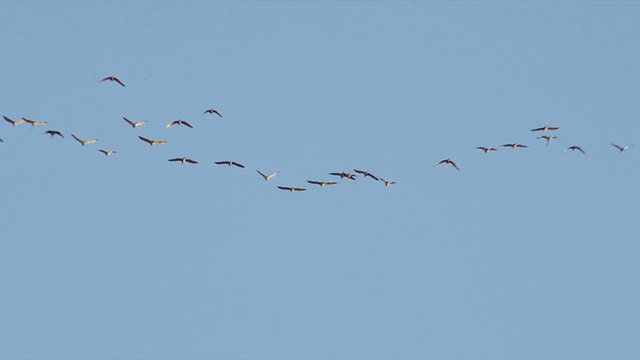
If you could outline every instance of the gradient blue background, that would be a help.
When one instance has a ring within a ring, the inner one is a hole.
[[[1,200],[0,235],[0,359],[349,358],[640,358],[640,262],[639,201],[640,149],[633,147],[620,155],[609,142],[632,145],[640,139],[640,21],[640,2],[481,2],[1,2],[0,114],[49,122],[43,127],[0,125]],[[365,178],[321,190],[305,180],[333,180],[328,171],[366,170],[398,183],[389,187]],[[483,154],[475,146],[496,146],[508,142],[522,142],[531,148]],[[529,129],[546,125],[561,127],[549,147]],[[215,165],[213,161],[231,159],[247,165],[246,170]],[[194,166],[170,163],[165,159],[186,156],[201,162]],[[70,138],[70,133],[100,141],[84,148]],[[306,193],[287,194],[275,186],[307,186]],[[454,159],[462,170],[433,165],[444,157]],[[96,81],[111,74],[120,77],[128,86]],[[169,141],[151,149],[136,136]],[[265,183],[253,169],[281,174]],[[64,132],[66,141],[41,134],[50,128]],[[180,117],[195,128],[164,127]],[[581,145],[589,155],[561,151],[571,145]],[[133,130],[121,117],[150,123]],[[200,116],[212,106],[225,118]],[[108,159],[96,150],[100,148],[119,151]]]

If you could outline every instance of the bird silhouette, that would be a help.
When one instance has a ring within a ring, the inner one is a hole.
[[[125,87],[125,85],[121,80],[114,76],[108,76],[98,81],[101,82],[108,81],[115,82],[119,84],[124,87]]]
[[[140,136],[138,136],[141,140],[147,143],[151,146],[165,144],[168,142],[164,140],[151,140],[147,138]]]
[[[278,170],[277,172],[267,175],[256,169],[256,172],[261,175],[264,179],[266,181],[267,181],[276,176],[279,172]]]
[[[168,128],[173,127],[171,126],[176,125],[181,126],[179,125],[184,125],[190,128],[193,128],[193,126],[187,122],[182,120],[175,120],[165,126]]]
[[[611,143],[611,145],[618,149],[620,153],[621,153],[628,149],[629,147],[628,145],[622,146],[616,145],[618,144]]]
[[[186,163],[194,164],[198,164],[198,162],[192,159],[186,158],[187,157],[184,157],[180,158],[176,158],[168,159],[169,162],[181,162],[183,165],[186,161]]]
[[[492,147],[484,147],[480,146],[475,148],[481,150],[486,154],[492,151],[497,151],[497,149]]]
[[[447,158],[447,159],[442,160],[437,162],[435,165],[437,166],[443,164],[450,164],[455,168],[458,170],[460,170],[460,169],[455,162]]]
[[[225,161],[216,161],[215,164],[220,165],[226,165],[231,166],[233,165],[242,168],[246,167],[245,166],[239,163],[233,161],[227,160]]]
[[[23,121],[32,125],[32,127],[35,126],[41,126],[47,124],[47,122],[43,121],[34,121],[30,119],[23,117],[22,119]]]
[[[546,144],[548,147],[548,145],[553,139],[557,139],[557,137],[555,136],[550,136],[545,135],[537,137],[537,139],[544,139],[546,140]]]
[[[212,108],[207,110],[201,115],[204,115],[208,113],[212,115],[215,114],[222,118],[222,115],[216,110]]]
[[[394,181],[388,181],[382,178],[379,179],[384,183],[385,186],[389,186],[397,183]]]
[[[134,128],[138,127],[147,123],[147,121],[144,121],[134,122],[129,119],[125,117],[122,117],[124,120],[125,121]]]
[[[321,187],[329,186],[337,184],[337,182],[329,181],[314,181],[308,180],[307,182],[311,184],[319,185]]]
[[[543,132],[550,131],[554,131],[559,129],[559,127],[545,126],[543,127],[531,129],[532,132],[543,131]]]
[[[25,123],[24,119],[19,120],[15,121],[11,119],[6,116],[3,115],[4,120],[8,122],[13,126],[17,126],[23,123]]]
[[[56,130],[49,130],[44,132],[44,134],[49,134],[52,139],[54,135],[55,137],[56,135],[62,138],[65,138],[63,134],[60,132]]]
[[[108,150],[99,149],[98,151],[102,153],[107,157],[112,155],[113,154],[117,153],[118,152],[114,150],[106,151]]]
[[[378,177],[366,171],[354,169],[355,172],[361,174],[364,178],[369,177],[377,181],[380,179]]]
[[[564,150],[563,152],[569,151],[569,150],[573,151],[577,150],[581,152],[582,154],[586,155],[586,152],[579,146],[574,146],[576,145],[572,146],[571,146]]]
[[[510,143],[501,145],[503,147],[510,147],[515,149],[516,148],[528,148],[528,146],[516,143]]]
[[[83,146],[91,144],[96,142],[99,139],[95,139],[87,140],[85,141],[76,136],[77,135],[71,134],[73,138],[77,141]]]
[[[302,192],[307,190],[304,188],[289,187],[281,186],[277,186],[279,189],[289,191],[292,193],[297,192]]]
[[[339,176],[341,179],[346,177],[347,178],[351,180],[356,180],[356,176],[352,174],[344,172],[336,173],[338,172],[333,172],[328,174],[335,176]]]

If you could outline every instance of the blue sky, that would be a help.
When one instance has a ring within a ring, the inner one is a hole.
[[[0,161],[3,165],[0,229],[0,358],[5,359],[341,358],[640,358],[639,234],[637,220],[640,126],[638,24],[640,4],[631,2],[498,2],[1,2],[0,112],[7,117],[49,122],[44,126],[0,124]],[[306,180],[338,180],[327,174],[357,168],[397,182],[393,187],[363,178],[320,189]],[[530,128],[559,125],[558,138],[547,145]],[[529,149],[504,149],[485,155],[474,148],[511,142],[529,145]],[[196,165],[169,163],[166,159],[187,156],[200,162]],[[218,159],[239,161],[246,169],[213,165]],[[306,186],[307,192],[288,194],[275,186]],[[136,137],[167,140],[167,144],[151,148]],[[187,120],[194,128],[164,126],[175,119]],[[49,139],[44,130],[59,129],[67,139]],[[99,142],[81,147],[70,133]],[[585,148],[587,155],[562,151],[573,144]],[[254,170],[280,174],[265,183]],[[121,117],[149,123],[133,130]],[[224,118],[201,116],[209,107],[219,110]],[[462,169],[433,165],[447,157]],[[621,155],[609,144],[633,145]],[[113,75],[127,86],[97,80]],[[107,158],[97,149],[119,151]]]

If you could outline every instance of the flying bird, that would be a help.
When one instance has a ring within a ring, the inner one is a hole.
[[[117,77],[113,76],[108,76],[110,77],[106,77],[98,81],[100,82],[109,81],[116,82],[122,86],[125,87],[125,84],[120,80]]]
[[[436,163],[435,165],[437,166],[443,164],[450,164],[455,168],[458,170],[460,170],[460,169],[455,162],[447,158],[447,159],[442,160]]]
[[[576,150],[580,151],[582,154],[586,155],[586,153],[581,147],[577,146],[570,146],[570,147],[564,150],[563,152],[565,152],[569,150],[575,151]]]
[[[475,148],[481,150],[486,154],[492,151],[497,151],[497,149],[492,147],[477,147]]]
[[[138,136],[141,140],[147,143],[151,146],[165,144],[168,142],[164,140],[151,140],[147,138],[140,136]]]
[[[3,115],[4,120],[12,124],[12,126],[17,126],[23,123],[25,123],[24,119],[19,120],[15,121],[11,119],[6,116]]]
[[[554,131],[559,129],[559,127],[545,126],[544,127],[536,128],[530,130],[534,132],[539,131],[544,131],[542,132],[550,131]]]
[[[503,147],[510,147],[515,149],[516,148],[528,148],[528,146],[516,143],[510,143],[501,145]]]
[[[365,179],[367,176],[377,181],[380,179],[376,176],[366,171],[365,171],[354,169],[355,172],[361,174]]]
[[[64,135],[60,132],[56,130],[49,130],[44,132],[44,134],[46,134],[50,135],[51,138],[56,135],[62,138],[64,138]]]
[[[91,144],[96,142],[99,139],[95,139],[87,140],[85,141],[81,139],[73,134],[71,134],[73,138],[77,141],[83,146]]]
[[[230,166],[233,165],[242,168],[246,167],[245,166],[239,163],[228,160],[226,161],[216,161],[215,164],[220,165],[226,165]]]
[[[384,183],[385,186],[389,186],[397,183],[394,181],[388,181],[382,178],[379,179]]]
[[[108,150],[99,149],[98,151],[102,153],[107,157],[112,155],[113,154],[117,153],[118,152],[114,150],[106,151]]]
[[[27,123],[31,124],[33,126],[39,126],[47,124],[47,122],[41,121],[34,121],[24,117],[20,120],[22,120]]]
[[[324,181],[307,181],[308,183],[318,185],[321,187],[333,185],[337,184],[337,182],[328,181],[330,182]]]
[[[621,153],[628,149],[629,147],[628,145],[622,146],[616,145],[618,144],[611,143],[611,145],[618,149],[620,153]]]
[[[2,142],[4,142],[2,138],[0,138],[0,142],[4,143]]]
[[[546,144],[548,147],[548,145],[553,139],[557,139],[557,137],[555,136],[550,136],[545,135],[537,137],[537,139],[541,139],[541,138],[546,140]]]
[[[288,187],[282,186],[277,186],[279,189],[289,191],[292,193],[297,192],[302,192],[306,190],[305,188]]]
[[[222,115],[216,110],[212,108],[207,110],[201,115],[204,115],[208,113],[212,115],[215,114],[222,118]]]
[[[278,170],[277,172],[267,175],[265,174],[256,169],[257,173],[261,175],[263,177],[265,181],[267,181],[276,176],[279,172]]]
[[[148,121],[144,121],[134,122],[125,117],[122,117],[126,122],[134,128],[138,127],[145,124]]]
[[[168,159],[168,161],[173,162],[181,162],[183,165],[186,161],[186,163],[194,164],[197,164],[198,162],[192,159],[186,158],[187,157],[183,157],[181,158],[176,158]]]
[[[341,179],[346,177],[347,178],[351,180],[356,180],[356,176],[352,174],[344,172],[336,173],[337,172],[333,172],[328,174],[335,176],[340,176]]]
[[[166,125],[167,128],[169,128],[174,125],[179,125],[177,126],[184,125],[190,128],[193,128],[193,126],[187,122],[182,120],[176,120]]]

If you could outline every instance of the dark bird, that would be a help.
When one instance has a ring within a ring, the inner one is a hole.
[[[394,181],[388,181],[382,178],[379,179],[386,185],[384,186],[389,186],[397,183]]]
[[[151,146],[165,144],[168,142],[164,140],[151,140],[147,138],[140,136],[138,136],[141,140],[147,143]]]
[[[356,180],[356,179],[355,175],[349,173],[343,172],[338,173],[334,172],[328,174],[335,176],[340,176],[341,179],[346,177],[347,178],[351,180]]]
[[[536,128],[530,130],[534,132],[539,131],[544,131],[542,132],[550,131],[554,131],[559,129],[559,127],[545,126],[544,127]]]
[[[228,160],[226,161],[216,161],[215,164],[220,165],[226,165],[230,166],[233,165],[242,168],[246,167],[245,166],[239,163]]]
[[[202,114],[204,115],[208,113],[212,115],[215,114],[222,118],[222,115],[216,110],[212,108],[207,110]]]
[[[308,183],[318,185],[321,187],[333,185],[337,184],[337,182],[333,182],[319,181],[307,181]]]
[[[456,163],[451,160],[447,158],[447,159],[442,160],[436,163],[435,165],[437,166],[443,164],[450,164],[455,168],[458,170],[460,170],[460,169],[456,164]]]
[[[4,143],[2,142],[4,142],[2,138],[0,138],[0,142]]]
[[[177,126],[184,125],[190,128],[193,128],[193,126],[187,122],[182,120],[176,120],[166,125],[167,128],[169,128],[174,125],[179,125]]]
[[[95,139],[87,140],[85,141],[81,139],[73,134],[71,134],[73,138],[77,141],[83,146],[91,144],[96,142],[99,139]]]
[[[62,138],[64,138],[64,135],[60,132],[56,130],[49,130],[44,132],[44,134],[46,134],[50,135],[51,138],[56,135]]]
[[[622,146],[616,145],[618,144],[611,143],[611,145],[618,149],[620,153],[621,153],[628,149],[629,147],[628,145]]]
[[[106,156],[107,156],[107,157],[112,155],[113,154],[117,153],[118,152],[114,150],[106,151],[108,150],[99,149],[98,151],[102,153]]]
[[[365,171],[354,169],[355,172],[361,174],[365,179],[367,176],[377,181],[379,181],[379,178],[376,176],[366,171]]]
[[[146,121],[144,121],[134,122],[129,119],[125,117],[122,117],[126,122],[134,128],[138,127],[148,122]]]
[[[528,146],[516,143],[510,143],[501,145],[503,147],[510,147],[515,149],[516,148],[528,148]]]
[[[286,187],[284,186],[277,186],[279,189],[289,191],[292,193],[295,192],[302,192],[306,190],[305,188]]]
[[[27,123],[31,124],[33,126],[41,126],[47,124],[47,122],[41,121],[34,121],[24,117],[23,116],[22,120]]]
[[[546,144],[548,147],[548,145],[553,139],[557,139],[557,137],[555,136],[550,136],[545,135],[537,137],[537,139],[541,139],[541,138],[546,140]]]
[[[12,124],[12,126],[17,126],[23,123],[25,123],[24,119],[19,120],[15,121],[11,119],[6,116],[3,116],[4,120]]]
[[[256,169],[257,173],[261,175],[263,177],[265,181],[267,181],[276,176],[279,172],[278,170],[277,172],[267,175],[265,174]]]
[[[183,164],[186,162],[192,164],[197,164],[198,162],[194,160],[184,157],[180,158],[176,158],[168,159],[168,161],[173,162],[180,162]]]
[[[563,152],[565,152],[569,150],[575,151],[576,150],[577,150],[584,154],[585,156],[586,154],[586,153],[581,147],[577,146],[570,146],[570,147],[564,150]]]
[[[120,80],[117,77],[113,76],[108,76],[110,77],[106,77],[98,81],[100,82],[109,81],[116,82],[122,86],[125,87],[125,84]]]
[[[481,150],[486,154],[492,151],[497,151],[497,149],[492,147],[477,147],[475,148]]]

